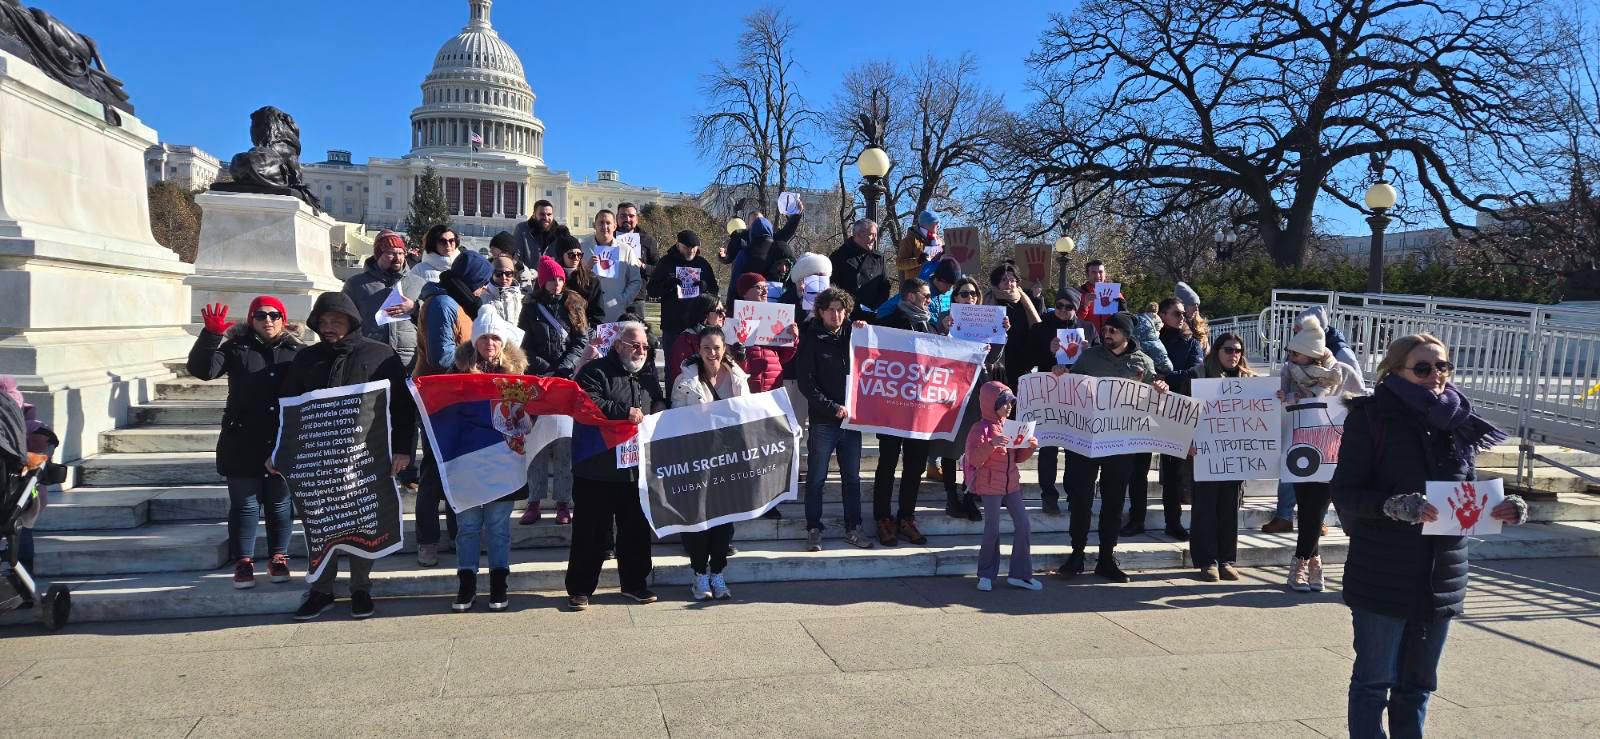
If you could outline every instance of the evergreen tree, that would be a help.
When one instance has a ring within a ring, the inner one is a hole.
[[[421,247],[423,239],[430,228],[440,224],[449,225],[450,221],[449,207],[444,193],[442,180],[431,165],[425,168],[411,202],[405,230],[410,244]]]

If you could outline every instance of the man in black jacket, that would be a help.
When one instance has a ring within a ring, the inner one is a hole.
[[[688,326],[686,314],[688,298],[680,297],[680,284],[677,278],[677,269],[681,267],[699,270],[698,293],[704,295],[715,295],[719,289],[718,282],[709,262],[700,254],[700,239],[691,229],[679,232],[676,243],[659,261],[647,285],[647,294],[659,300],[661,335],[672,341]]]
[[[651,569],[651,531],[640,504],[638,489],[638,467],[618,468],[615,452],[606,450],[575,463],[574,503],[577,509],[573,521],[566,584],[571,610],[585,610],[596,588],[605,558],[606,542],[616,524],[615,552],[622,594],[638,603],[653,603],[657,596],[646,586]],[[607,356],[584,365],[576,381],[608,419],[640,423],[645,415],[665,408],[664,396],[653,372],[647,372],[650,340],[643,323],[628,320],[618,325],[618,333]]]
[[[1092,328],[1080,324],[1077,318],[1077,291],[1070,289],[1057,294],[1053,311],[1044,314],[1030,331],[1027,346],[1031,357],[1030,368],[1035,371],[1049,372],[1059,363],[1054,346],[1060,329],[1084,328],[1086,342],[1080,349],[1085,349],[1099,340]],[[1059,446],[1040,447],[1038,454],[1038,466],[1043,513],[1055,516],[1062,515],[1055,478],[1058,467]],[[1064,469],[1061,484],[1064,488],[1073,471]]]
[[[361,336],[362,319],[350,297],[338,291],[318,296],[307,323],[319,334],[321,342],[300,351],[291,364],[279,392],[279,397],[293,397],[310,391],[383,380],[389,383],[388,401],[391,432],[392,474],[397,474],[407,466],[416,444],[417,409],[406,385],[406,370],[392,347]],[[295,620],[309,620],[324,613],[335,601],[333,587],[339,570],[336,559],[327,563],[295,615]],[[360,619],[373,615],[369,576],[374,560],[346,556],[350,568],[352,617]]]
[[[928,460],[930,441],[926,439],[914,439],[878,433],[880,452],[874,478],[874,516],[878,523],[878,539],[885,546],[896,546],[900,537],[920,546],[927,542],[914,521],[917,497]],[[883,327],[926,333],[943,334],[942,327],[932,320],[929,310],[931,291],[928,283],[916,278],[901,281],[900,301],[896,312],[880,322]],[[905,458],[900,478],[899,510],[891,517],[891,498],[894,488],[896,468],[903,449]]]
[[[566,226],[556,223],[553,206],[548,200],[539,200],[534,205],[532,215],[528,221],[518,223],[513,232],[513,245],[515,256],[524,267],[530,269],[538,264],[539,257],[547,255],[559,259],[560,255],[557,243],[562,236],[570,235]]]
[[[849,355],[852,327],[849,317],[854,306],[850,294],[835,286],[821,292],[815,300],[813,318],[805,323],[796,358],[793,365],[800,391],[806,400],[806,409],[795,409],[809,413],[810,425],[807,446],[809,468],[805,497],[805,509],[808,538],[807,551],[821,551],[822,490],[830,457],[837,451],[839,463],[847,542],[859,548],[873,548],[872,540],[861,531],[861,495],[860,472],[862,448],[862,432],[842,428],[842,422],[849,416],[845,406],[849,376]]]
[[[618,205],[616,213],[617,223],[615,234],[620,235],[631,233],[637,233],[639,237],[639,256],[642,263],[641,278],[648,284],[653,274],[657,261],[657,242],[655,238],[639,228],[639,208],[632,202],[623,202]],[[637,315],[644,315],[645,292],[641,291],[632,305],[631,311]]]
[[[877,252],[878,226],[874,221],[863,219],[853,225],[851,238],[831,254],[833,284],[850,293],[856,306],[852,319],[876,322],[876,312],[890,297],[890,285],[886,275],[884,258]]]

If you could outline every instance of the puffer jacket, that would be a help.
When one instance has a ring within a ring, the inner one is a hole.
[[[1139,313],[1134,315],[1134,331],[1132,337],[1144,354],[1150,358],[1157,372],[1166,373],[1173,371],[1173,361],[1160,338],[1161,320],[1153,313]]]
[[[506,288],[501,288],[491,283],[482,297],[481,309],[489,309],[510,325],[519,325],[524,304],[533,291],[532,288],[525,289],[523,285],[515,282]]]
[[[699,362],[691,361],[683,365],[672,390],[672,407],[677,408],[691,405],[704,404],[739,396],[750,395],[748,375],[736,364],[731,362],[725,362],[728,372],[726,378],[716,383],[715,392],[718,397],[714,397],[709,387],[700,381]]]
[[[742,367],[749,376],[750,389],[752,393],[766,392],[781,386],[784,372],[784,367],[792,362],[796,353],[796,347],[779,347],[750,345],[744,347],[745,357],[742,361]]]
[[[569,320],[564,291],[561,296],[551,296],[541,291],[530,296],[522,311],[518,326],[524,333],[522,348],[527,357],[529,372],[536,375],[571,378],[577,370],[587,345],[587,334],[575,330]]]
[[[436,282],[431,282],[422,289],[418,310],[418,317],[421,333],[413,375],[422,376],[448,372],[454,363],[454,351],[461,343],[471,338],[471,319],[451,295]]]
[[[1427,481],[1476,480],[1472,463],[1456,457],[1449,434],[1431,429],[1394,394],[1381,386],[1374,395],[1349,400],[1338,464],[1331,483],[1332,498],[1344,529],[1350,538],[1343,583],[1343,599],[1349,606],[1408,619],[1432,620],[1461,615],[1468,578],[1468,547],[1464,537],[1422,536],[1422,524],[1410,524],[1389,518],[1382,510],[1384,502],[1393,495],[1425,492]]]
[[[968,490],[977,495],[1002,496],[1021,489],[1019,465],[1032,457],[1033,449],[1008,449],[1004,447],[1006,440],[1002,420],[995,407],[1002,395],[1011,391],[1001,382],[987,382],[978,389],[979,403],[982,419],[971,431],[967,437],[963,465]]]
[[[244,322],[227,329],[226,337],[202,330],[188,356],[186,367],[191,375],[206,382],[227,375],[228,390],[216,452],[216,470],[223,477],[259,478],[267,475],[264,465],[276,443],[279,418],[278,390],[295,357],[308,343],[291,331],[287,332],[274,344],[268,345]]]

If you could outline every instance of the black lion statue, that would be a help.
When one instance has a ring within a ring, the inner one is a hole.
[[[251,133],[252,149],[233,156],[229,169],[233,182],[213,185],[214,190],[292,195],[300,198],[315,209],[320,209],[320,203],[304,182],[299,159],[302,150],[299,129],[292,116],[273,106],[265,106],[251,113]]]

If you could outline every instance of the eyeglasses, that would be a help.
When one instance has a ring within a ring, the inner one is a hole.
[[[1064,311],[1068,311],[1073,310],[1074,306],[1068,303],[1059,303],[1054,307],[1058,310]]]
[[[618,338],[615,342],[619,347],[626,351],[633,352],[643,352],[646,346],[645,344],[626,340]]]
[[[439,242],[447,244],[455,244],[459,243],[457,238],[440,238]]]
[[[251,315],[254,320],[265,321],[277,321],[283,319],[283,314],[273,311],[257,311]]]
[[[977,297],[978,293],[974,291],[970,290],[961,290],[954,293],[954,297]]]
[[[517,273],[513,270],[514,271],[500,271],[496,270],[492,274],[495,278],[504,277],[515,277]]]
[[[581,259],[583,255],[582,250],[575,250],[564,253],[563,257],[570,259]]]
[[[1411,372],[1420,378],[1427,378],[1432,376],[1436,370],[1442,375],[1448,375],[1452,374],[1455,368],[1453,364],[1447,361],[1440,361],[1431,364],[1424,362],[1420,362],[1409,368]]]
[[[713,315],[726,316],[727,314],[726,310],[720,307],[712,310],[708,311],[708,315]]]
[[[1220,352],[1228,354],[1242,354],[1243,350],[1242,347],[1229,345],[1231,346],[1225,346],[1220,348]]]

